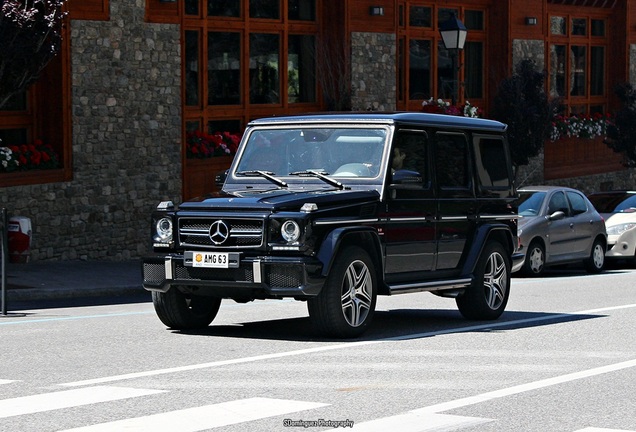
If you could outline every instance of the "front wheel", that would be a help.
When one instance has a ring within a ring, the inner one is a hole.
[[[541,243],[535,240],[530,245],[528,249],[522,271],[525,274],[531,276],[538,276],[542,275],[545,268],[545,249]]]
[[[368,327],[374,314],[377,294],[377,277],[372,259],[364,249],[356,246],[349,246],[338,255],[321,292],[316,298],[308,300],[308,309],[311,320],[321,333],[327,336],[342,338],[351,338],[361,335]]]
[[[589,273],[598,273],[602,272],[605,266],[605,249],[604,244],[601,240],[597,239],[594,243],[591,250],[589,258],[584,261],[584,265],[586,269]]]
[[[174,329],[188,329],[205,328],[213,321],[217,314],[222,300],[219,298],[193,295],[184,293],[175,287],[171,287],[166,293],[152,291],[152,298],[154,307],[158,317],[167,327]]]
[[[509,297],[510,277],[510,259],[503,246],[497,242],[489,242],[486,246],[477,263],[472,284],[463,295],[457,297],[456,303],[461,314],[466,318],[480,320],[491,320],[496,319],[503,313]]]

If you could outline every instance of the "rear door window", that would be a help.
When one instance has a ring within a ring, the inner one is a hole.
[[[509,172],[504,141],[503,137],[492,137],[475,135],[473,141],[475,146],[476,166],[477,173],[481,187],[490,190],[506,190],[510,188],[511,184],[511,177]]]
[[[437,184],[440,189],[467,189],[471,187],[470,177],[468,143],[464,134],[439,132],[436,134],[435,151],[435,164]]]
[[[587,205],[583,196],[575,192],[568,191],[567,194],[571,207],[573,216],[587,212]]]

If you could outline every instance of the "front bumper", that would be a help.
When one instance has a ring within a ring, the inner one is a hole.
[[[290,297],[299,298],[316,296],[322,288],[326,277],[321,275],[322,263],[316,259],[309,257],[239,257],[237,268],[197,268],[187,265],[183,255],[171,254],[172,255],[147,257],[142,260],[143,287],[150,291],[167,292],[173,285],[195,287],[201,293],[228,298],[242,298],[246,297],[263,298],[273,298]]]
[[[635,257],[636,253],[636,229],[632,229],[626,231],[619,235],[608,235],[608,247],[606,253],[606,258],[613,259],[630,259]]]

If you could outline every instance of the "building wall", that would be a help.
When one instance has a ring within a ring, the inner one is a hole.
[[[396,96],[397,92],[396,81],[396,34],[379,33],[351,32],[351,65],[352,87],[352,106],[354,110],[388,111],[396,109]]]
[[[629,70],[629,80],[632,85],[636,85],[636,45],[634,44],[630,44],[629,47],[629,60],[628,64]]]
[[[522,60],[529,59],[533,60],[540,71],[546,68],[545,59],[545,44],[543,40],[530,40],[516,39],[512,41],[513,66],[513,70]]]
[[[110,0],[110,21],[71,21],[71,47],[73,134],[73,180],[68,182],[5,188],[0,198],[0,205],[7,208],[9,214],[30,217],[33,229],[32,260],[79,259],[107,259],[118,260],[139,257],[148,251],[149,214],[161,199],[171,199],[177,202],[181,194],[181,160],[180,33],[178,25],[144,23],[144,1]]]
[[[567,186],[581,190],[587,193],[608,189],[633,189],[636,178],[636,171],[632,169],[578,177],[564,178],[553,180],[546,180],[544,176],[544,154],[542,150],[538,155],[530,160],[528,165],[518,167],[516,178],[517,187],[542,184]],[[545,69],[545,44],[543,40],[514,39],[512,43],[513,67],[524,59],[531,59],[535,61],[539,69]],[[630,82],[636,82],[636,47],[632,44],[629,51],[629,72]]]

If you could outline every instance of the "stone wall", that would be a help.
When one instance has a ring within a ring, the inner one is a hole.
[[[396,34],[374,33],[363,33],[353,32],[351,36],[351,62],[352,84],[352,106],[354,110],[377,111],[390,111],[396,109],[396,94],[397,89],[396,78]]]
[[[181,194],[181,164],[180,33],[178,25],[144,23],[144,0],[110,0],[110,21],[71,21],[72,119],[72,155],[73,179],[68,182],[4,188],[0,204],[12,214],[31,218],[33,229],[32,260],[61,260],[88,259],[121,260],[139,257],[149,251],[149,215],[159,201],[166,199],[179,201]]]
[[[625,169],[627,170],[606,173],[594,175],[571,178],[552,180],[545,181],[543,184],[550,185],[559,185],[566,186],[578,189],[587,194],[604,190],[633,190],[636,183],[636,172],[632,169]]]

